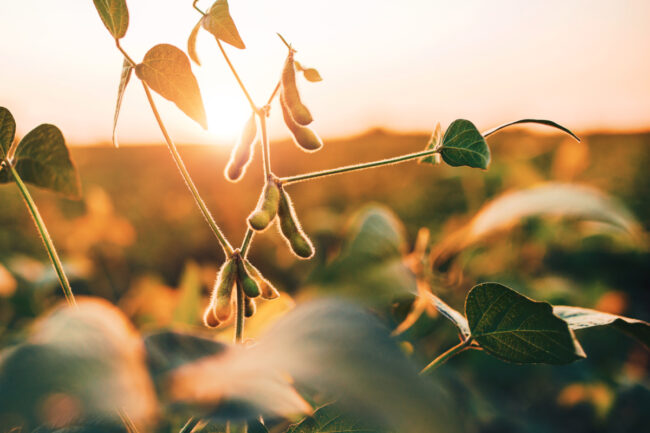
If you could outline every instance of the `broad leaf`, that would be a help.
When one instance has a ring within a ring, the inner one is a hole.
[[[610,326],[619,330],[637,339],[650,350],[650,323],[640,320],[603,312],[591,309],[568,306],[554,306],[553,309],[554,314],[566,321],[571,329],[577,330],[594,327],[605,326]]]
[[[201,65],[200,60],[196,51],[196,44],[198,33],[202,26],[203,19],[199,20],[192,30],[188,39],[188,55],[197,65]]]
[[[441,124],[438,122],[426,147],[425,150],[432,150],[437,149],[440,145],[442,138],[442,133]],[[425,156],[418,161],[421,163],[427,163],[436,164],[440,163],[440,158],[439,154],[432,154],[434,155]]]
[[[10,111],[4,107],[0,107],[0,160],[3,160],[9,156],[8,154],[15,137],[16,125],[15,121]]]
[[[466,318],[459,312],[448,305],[438,297],[428,292],[424,294],[424,295],[428,301],[432,303],[439,312],[456,326],[462,335],[466,338],[471,335],[469,325]]]
[[[207,120],[198,83],[191,69],[190,62],[186,55],[179,49],[172,45],[166,44],[159,44],[148,51],[142,63],[138,64],[135,69],[136,75],[155,91],[165,98],[173,102],[187,115],[207,130]]]
[[[467,120],[459,119],[451,123],[444,135],[440,152],[443,160],[448,164],[452,166],[465,166],[486,169],[490,162],[490,151],[484,138],[473,123]]]
[[[210,8],[202,21],[203,28],[212,34],[218,39],[240,49],[245,49],[245,45],[241,38],[232,18],[229,11],[229,6],[227,0],[217,0]]]
[[[473,287],[467,296],[465,310],[472,336],[486,352],[507,362],[527,363],[566,364],[585,357],[583,351],[566,322],[554,315],[551,305],[545,302],[534,301],[501,284],[495,283],[484,283]]]
[[[122,103],[125,91],[130,79],[133,69],[133,67],[125,57],[123,63],[121,75],[120,82],[118,89],[118,93],[116,106],[114,116],[113,133],[112,137],[114,146],[117,148],[119,146],[117,138],[117,124]]]
[[[510,126],[518,124],[531,123],[540,124],[552,127],[560,130],[572,136],[575,140],[580,141],[579,137],[576,136],[573,132],[559,124],[555,122],[549,120],[539,119],[522,119],[515,121],[511,122],[498,126],[483,133],[483,136],[487,138],[489,136],[495,133],[500,130]]]
[[[23,431],[31,431],[42,424],[64,427],[71,424],[79,425],[91,420],[98,427],[108,425],[119,426],[121,422],[116,409],[125,408],[133,421],[141,425],[153,419],[157,404],[150,377],[145,367],[142,342],[137,333],[119,310],[104,300],[78,298],[78,308],[60,307],[36,322],[28,341],[2,354],[0,366],[0,425],[10,430],[14,422],[22,423]]]
[[[71,198],[78,198],[80,194],[80,183],[76,169],[71,159],[61,131],[53,125],[43,124],[28,133],[17,146],[14,157],[14,165],[22,180],[37,186],[61,193]],[[1,170],[0,175],[0,183],[5,183],[14,180],[9,170]]]
[[[330,433],[334,432],[339,433],[377,433],[386,432],[386,430],[382,430],[376,427],[370,427],[367,423],[363,423],[358,419],[346,416],[341,412],[341,409],[334,404],[328,404],[317,409],[312,416],[307,417],[300,422],[290,427],[286,433]]]
[[[104,24],[114,38],[119,39],[125,36],[129,23],[129,15],[126,0],[93,0],[95,6]]]

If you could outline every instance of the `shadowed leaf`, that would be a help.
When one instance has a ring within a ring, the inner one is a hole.
[[[511,122],[498,126],[483,133],[483,136],[487,138],[489,136],[507,127],[514,125],[528,123],[532,123],[544,125],[552,127],[560,130],[572,136],[575,140],[580,141],[579,137],[576,136],[573,132],[559,124],[555,122],[549,120],[539,119],[523,119]]]
[[[290,427],[286,433],[330,433],[334,432],[341,433],[387,433],[387,430],[383,430],[376,427],[372,427],[348,416],[344,416],[339,407],[334,404],[328,404],[317,409],[312,416],[307,417],[297,424]]]
[[[0,159],[4,159],[7,157],[15,137],[16,125],[14,118],[10,111],[4,107],[0,107]]]
[[[180,49],[168,44],[160,44],[149,50],[145,56],[143,62],[137,65],[135,69],[136,75],[155,91],[165,98],[173,102],[187,115],[198,123],[205,129],[207,128],[207,120],[199,87],[196,78],[192,72],[189,59]]]
[[[127,6],[125,0],[93,0],[95,6],[104,24],[114,38],[119,39],[125,36],[129,23],[129,15]]]
[[[227,0],[217,0],[210,8],[202,21],[203,28],[212,34],[218,39],[240,49],[245,49],[245,45],[241,38],[229,11],[229,6]]]
[[[425,150],[430,150],[437,149],[440,145],[442,138],[442,133],[441,124],[438,122],[426,147]],[[440,163],[440,154],[434,154],[422,158],[418,161],[421,163],[427,163],[436,164]]]
[[[602,326],[610,326],[623,332],[640,341],[646,348],[650,349],[650,324],[644,321],[607,313],[591,309],[568,306],[554,306],[553,309],[554,314],[566,321],[571,329],[576,330]]]
[[[472,336],[486,352],[505,361],[519,363],[566,364],[585,357],[583,351],[566,322],[554,315],[551,305],[545,302],[534,301],[501,284],[495,283],[484,283],[473,287],[467,296],[465,310]]]
[[[113,133],[112,137],[114,146],[117,148],[119,145],[117,138],[117,124],[125,90],[130,80],[133,68],[129,61],[125,58],[123,62],[122,70],[121,74],[120,83],[118,89],[118,93],[116,106],[114,116]]]
[[[451,124],[445,133],[442,141],[441,152],[442,159],[448,164],[452,166],[466,166],[478,168],[487,169],[490,162],[490,151],[484,138],[473,123],[467,120],[462,119],[458,119]]]
[[[188,39],[188,55],[197,65],[201,65],[200,60],[196,51],[196,44],[198,33],[202,26],[203,18],[201,18],[197,23],[192,30]]]

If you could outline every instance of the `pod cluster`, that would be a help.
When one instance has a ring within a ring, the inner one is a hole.
[[[209,327],[216,327],[231,317],[236,303],[233,293],[235,288],[241,287],[244,295],[244,311],[245,317],[252,317],[256,310],[255,298],[260,296],[264,299],[274,299],[279,296],[279,292],[269,281],[264,278],[258,269],[236,251],[233,255],[225,261],[220,270],[215,283],[209,304],[204,313],[203,320],[204,324]]]

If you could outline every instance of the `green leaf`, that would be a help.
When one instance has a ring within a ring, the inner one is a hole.
[[[240,49],[245,49],[245,45],[241,38],[232,18],[230,14],[227,0],[217,0],[210,8],[202,21],[203,28],[212,34],[218,39]]]
[[[114,38],[119,39],[125,36],[129,23],[129,15],[126,0],[93,0],[96,8],[104,24]]]
[[[159,44],[148,51],[142,63],[138,64],[135,69],[136,75],[155,91],[165,98],[173,102],[187,115],[207,130],[207,120],[198,83],[191,69],[190,62],[186,55],[179,49],[172,45],[166,44]]]
[[[14,119],[10,111],[4,107],[0,107],[0,160],[7,158],[12,144],[15,138],[16,124]]]
[[[469,337],[471,334],[467,319],[459,312],[451,307],[438,297],[430,292],[426,292],[425,295],[432,304],[440,313],[454,324],[465,338]]]
[[[549,120],[539,119],[522,119],[515,121],[511,122],[498,126],[483,133],[483,136],[487,138],[489,136],[495,133],[500,130],[513,125],[527,123],[533,123],[540,124],[552,127],[560,130],[572,136],[575,140],[580,141],[580,138],[567,128],[555,122]]]
[[[188,52],[189,56],[197,65],[201,65],[200,60],[196,51],[196,44],[198,33],[202,25],[203,19],[202,17],[197,23],[192,30],[188,39]]]
[[[375,427],[371,427],[357,419],[347,416],[341,412],[340,408],[333,404],[328,404],[319,408],[310,416],[305,418],[297,424],[291,426],[285,433],[330,433],[334,432],[339,433],[375,433],[386,432],[386,430],[381,430]]]
[[[429,150],[438,149],[440,145],[442,138],[442,133],[441,124],[438,122],[426,147],[425,150]],[[440,164],[440,154],[433,154],[422,158],[417,162],[421,163]]]
[[[566,364],[585,357],[584,353],[566,322],[554,315],[551,305],[545,302],[534,301],[501,284],[495,283],[483,283],[472,288],[466,299],[465,309],[472,337],[486,352],[507,362],[527,363]]]
[[[462,119],[458,119],[451,124],[444,135],[440,152],[443,160],[448,164],[452,166],[465,166],[486,169],[490,162],[490,151],[484,138],[473,123],[467,120]]]
[[[117,139],[117,124],[122,103],[125,91],[130,79],[133,69],[133,67],[129,61],[125,58],[123,62],[122,70],[121,75],[116,106],[114,115],[113,136],[112,134],[113,143],[116,148],[120,146]]]
[[[640,320],[612,314],[586,308],[567,306],[554,306],[553,309],[554,314],[566,321],[572,330],[579,330],[593,327],[610,326],[623,332],[638,340],[650,350],[650,323]]]
[[[71,198],[80,198],[80,184],[77,171],[71,159],[62,134],[56,126],[44,123],[28,133],[17,146],[14,157],[14,167],[24,181],[40,187],[61,193]],[[0,174],[0,183],[5,183],[13,180],[11,173],[7,170],[2,170]]]

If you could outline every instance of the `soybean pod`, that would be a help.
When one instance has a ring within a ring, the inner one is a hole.
[[[251,277],[255,279],[259,286],[262,298],[265,299],[270,300],[278,298],[280,296],[278,290],[265,278],[263,276],[259,270],[247,260],[243,258],[243,262],[246,269]]]
[[[246,269],[244,263],[243,258],[239,257],[237,261],[237,270],[239,282],[241,283],[243,291],[248,298],[254,298],[260,295],[260,289],[257,282],[250,275]]]
[[[312,129],[306,126],[302,126],[294,121],[290,114],[289,109],[284,96],[281,93],[280,98],[280,102],[284,121],[291,133],[295,143],[302,149],[308,152],[313,152],[319,150],[323,145],[322,141]]]
[[[245,300],[244,313],[245,317],[249,318],[253,316],[255,314],[256,310],[256,304],[255,300],[247,296],[246,295]]]
[[[307,107],[302,103],[297,86],[295,74],[295,68],[293,54],[293,50],[290,50],[284,65],[281,80],[282,86],[282,90],[281,94],[285,100],[291,116],[295,121],[297,123],[304,126],[309,124],[313,121],[313,117]]]
[[[236,259],[231,258],[226,261],[222,267],[215,285],[216,294],[215,315],[217,320],[224,321],[228,319],[232,312],[232,298],[233,286],[235,285],[237,273],[237,268]]]
[[[266,229],[277,214],[280,196],[280,192],[277,183],[270,178],[266,183],[264,190],[256,209],[251,214],[248,219],[248,223],[252,229],[259,231]]]
[[[236,182],[242,178],[245,173],[247,167],[250,163],[252,159],[255,139],[257,135],[256,113],[252,113],[245,125],[241,135],[231,153],[230,158],[225,169],[225,176],[229,181]]]
[[[312,257],[314,253],[314,249],[310,240],[303,231],[295,213],[291,199],[282,187],[280,193],[280,202],[278,211],[278,215],[281,232],[295,255],[303,259],[308,259]]]

